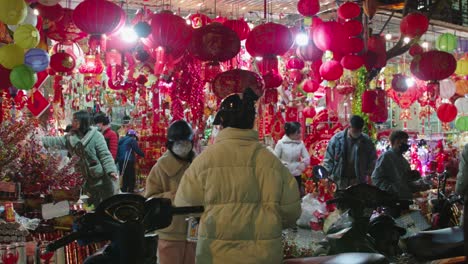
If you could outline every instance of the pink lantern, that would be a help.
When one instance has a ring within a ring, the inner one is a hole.
[[[350,54],[343,56],[343,58],[341,60],[341,64],[343,67],[344,68],[353,71],[358,69],[364,65],[364,60],[361,56],[357,55]]]
[[[323,78],[324,79],[328,81],[333,81],[337,80],[342,76],[343,72],[343,68],[339,62],[332,60],[330,61],[324,62],[320,67],[320,74]]]
[[[320,4],[319,0],[299,0],[297,4],[297,8],[299,13],[304,16],[310,17],[315,15],[315,14],[319,12],[320,8]]]
[[[360,15],[361,10],[358,4],[357,4],[353,2],[346,2],[339,7],[337,13],[339,17],[345,20],[350,19],[352,19]]]
[[[316,28],[313,32],[313,40],[316,46],[323,51],[329,50],[333,52],[338,52],[338,53],[342,51],[343,44],[346,39],[346,35],[344,32],[342,25],[335,21],[327,21],[329,22],[324,22],[316,27]]]
[[[420,13],[414,12],[416,13],[411,13],[405,16],[401,21],[400,26],[400,30],[402,34],[402,35],[407,36],[411,38],[414,38],[423,35],[427,30],[429,26],[429,22],[428,18],[424,15]]]
[[[361,34],[363,29],[363,26],[361,22],[357,20],[350,20],[343,23],[343,29],[345,34],[350,37],[357,36]]]
[[[305,65],[303,61],[297,57],[293,56],[288,61],[286,67],[288,69],[292,69],[301,70],[303,69]]]

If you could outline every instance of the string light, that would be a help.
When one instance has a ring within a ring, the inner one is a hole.
[[[392,34],[388,33],[385,35],[385,39],[387,40],[391,40],[392,38]]]
[[[406,37],[403,39],[404,43],[408,44],[411,40],[409,37]]]
[[[308,43],[309,39],[307,35],[308,34],[306,34],[302,32],[300,33],[298,33],[295,38],[295,41],[298,46],[306,46]]]

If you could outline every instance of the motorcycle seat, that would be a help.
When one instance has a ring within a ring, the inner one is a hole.
[[[388,264],[389,262],[386,257],[380,254],[372,253],[343,253],[341,254],[326,256],[313,257],[290,259],[284,260],[283,264]]]
[[[419,259],[430,260],[460,256],[464,255],[464,242],[463,229],[459,227],[454,227],[450,228],[446,228],[437,230],[425,231],[420,232],[414,236],[408,238],[406,243],[408,252]]]

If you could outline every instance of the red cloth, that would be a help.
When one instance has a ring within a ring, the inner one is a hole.
[[[102,132],[103,135],[107,143],[108,148],[111,153],[114,160],[116,159],[117,155],[118,141],[118,137],[117,132],[114,131],[110,128],[108,128]]]

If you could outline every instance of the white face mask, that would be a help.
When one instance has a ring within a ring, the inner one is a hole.
[[[187,140],[177,140],[179,141],[175,141],[173,145],[172,150],[177,156],[182,157],[184,158],[188,156],[188,155],[191,151],[193,147],[192,144],[192,142]]]

